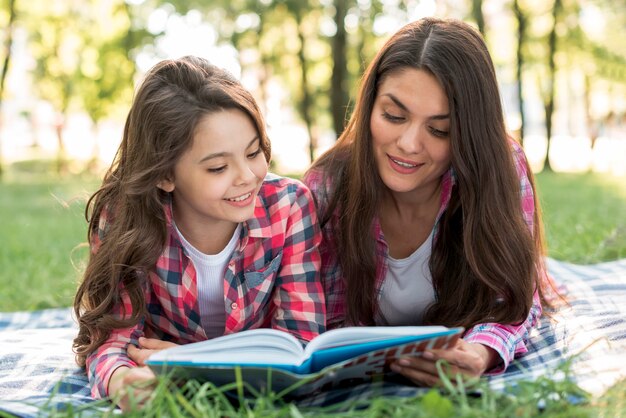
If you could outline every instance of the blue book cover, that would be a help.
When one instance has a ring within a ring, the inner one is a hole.
[[[463,328],[449,328],[437,326],[410,327],[351,327],[332,330],[318,336],[305,347],[293,336],[285,332],[271,329],[261,329],[249,330],[205,341],[175,347],[152,354],[146,363],[157,374],[170,374],[179,377],[210,381],[219,386],[231,383],[239,378],[257,390],[285,391],[293,387],[293,394],[305,394],[317,390],[355,382],[365,382],[389,372],[389,364],[402,356],[420,355],[425,349],[451,347],[462,334]]]

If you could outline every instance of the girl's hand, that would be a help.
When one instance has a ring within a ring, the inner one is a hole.
[[[496,351],[481,344],[468,343],[460,338],[452,348],[446,349],[427,350],[420,356],[405,357],[393,362],[390,369],[408,378],[417,384],[424,386],[437,386],[441,383],[435,362],[440,359],[445,360],[450,366],[442,369],[448,372],[451,380],[456,382],[456,375],[461,374],[465,380],[476,380],[487,370],[496,365],[500,358]]]
[[[169,348],[177,346],[177,344],[161,340],[150,338],[141,337],[138,339],[139,347],[135,347],[134,345],[129,345],[127,349],[127,353],[130,359],[132,360],[140,366],[145,366],[145,362],[151,354]]]
[[[151,370],[147,367],[132,367],[121,366],[116,369],[111,376],[109,383],[109,397],[116,401],[123,412],[128,412],[134,409],[141,408],[146,402],[152,393],[154,388],[155,382],[154,383],[155,376]]]

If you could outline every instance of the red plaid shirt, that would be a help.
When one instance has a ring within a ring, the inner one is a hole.
[[[225,335],[248,329],[270,327],[291,333],[305,343],[325,330],[325,300],[319,276],[320,260],[318,249],[321,236],[311,192],[298,181],[268,174],[256,200],[254,217],[244,222],[241,235],[224,275],[224,306],[226,313]],[[164,206],[168,224],[167,244],[145,284],[145,293],[148,315],[136,327],[114,330],[105,343],[87,358],[87,370],[94,398],[107,396],[110,376],[120,366],[137,366],[125,352],[129,344],[137,344],[137,339],[143,335],[182,344],[206,340],[207,336],[200,323],[196,276],[196,270],[185,251],[171,222],[171,205]],[[105,211],[100,218],[98,233],[92,244],[92,249],[97,249],[101,239],[106,239],[107,217]],[[127,294],[122,291],[122,303],[116,307],[115,311],[128,317],[132,310]]]
[[[493,323],[479,324],[466,331],[463,340],[473,343],[480,343],[495,350],[502,359],[502,363],[488,374],[503,372],[514,357],[527,352],[526,342],[530,328],[535,326],[542,312],[539,296],[536,291],[527,320],[520,325],[508,325]],[[335,213],[332,220],[323,227],[323,239],[320,249],[322,259],[321,274],[325,289],[326,297],[327,325],[329,329],[343,326],[345,319],[345,285],[337,256],[337,249],[333,229],[339,214]],[[521,203],[525,221],[532,232],[533,228],[535,207],[532,187],[528,178],[525,154],[517,142],[511,141],[513,157],[521,185]],[[375,287],[376,295],[380,294],[387,271],[387,261],[388,249],[378,217],[373,222],[373,236],[376,240],[376,280]],[[320,171],[311,171],[305,176],[304,181],[310,188],[318,206],[318,213],[323,214],[327,208],[331,184],[327,175]],[[441,204],[435,225],[436,232],[439,220],[447,208],[455,181],[454,173],[451,168],[442,178]]]

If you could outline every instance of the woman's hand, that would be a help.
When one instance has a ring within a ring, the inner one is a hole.
[[[161,340],[150,338],[141,337],[138,339],[139,347],[135,347],[134,345],[129,345],[127,349],[127,353],[130,359],[132,360],[140,366],[145,366],[145,362],[151,354],[169,348],[177,346],[177,344]]]
[[[121,366],[114,371],[109,381],[109,397],[116,401],[123,412],[127,412],[135,408],[141,408],[145,403],[153,392],[155,375],[148,367],[133,367]]]
[[[496,365],[500,358],[496,351],[481,344],[468,343],[459,338],[453,347],[446,349],[427,350],[420,356],[405,357],[393,362],[390,369],[408,378],[417,384],[424,386],[437,386],[441,384],[436,364],[437,360],[442,359],[448,363],[450,367],[444,367],[444,371],[448,372],[451,380],[456,382],[456,375],[461,374],[464,380],[471,380],[479,378],[485,371]]]

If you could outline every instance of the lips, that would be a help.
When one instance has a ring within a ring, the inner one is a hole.
[[[232,202],[240,202],[244,201],[250,197],[252,193],[250,192],[247,193],[237,197],[231,198],[225,198],[225,200]]]
[[[232,207],[237,208],[248,208],[252,203],[253,205],[257,190],[255,189],[245,193],[241,195],[222,199],[226,203]]]
[[[412,164],[392,157],[389,157],[393,162],[403,167],[408,168],[414,168],[418,166],[418,164]]]
[[[392,169],[397,172],[401,174],[411,174],[417,171],[424,163],[417,163],[412,161],[406,160],[388,155],[387,155],[389,163]]]

